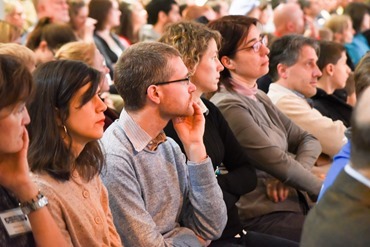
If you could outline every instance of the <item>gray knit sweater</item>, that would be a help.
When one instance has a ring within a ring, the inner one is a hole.
[[[124,246],[200,246],[196,234],[205,239],[217,239],[221,234],[226,222],[226,208],[222,197],[222,193],[216,181],[211,162],[209,158],[200,164],[185,161],[185,157],[176,143],[170,138],[158,147],[157,151],[150,151],[145,147],[151,140],[150,136],[134,122],[132,118],[123,110],[119,120],[113,123],[104,134],[101,142],[106,155],[107,172],[103,174],[103,180],[109,192],[110,204],[115,224]]]

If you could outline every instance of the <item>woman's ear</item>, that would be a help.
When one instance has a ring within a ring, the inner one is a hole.
[[[222,56],[221,58],[221,62],[224,67],[230,70],[231,70],[235,69],[235,65],[233,60],[230,58],[226,56]]]

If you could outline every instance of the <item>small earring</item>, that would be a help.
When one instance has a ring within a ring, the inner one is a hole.
[[[68,135],[68,133],[67,129],[65,125],[63,125],[63,128],[66,135]]]

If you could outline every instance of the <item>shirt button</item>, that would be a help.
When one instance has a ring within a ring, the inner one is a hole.
[[[95,219],[94,220],[96,224],[101,224],[102,222],[101,218],[99,217],[95,217]]]
[[[83,192],[83,197],[85,198],[89,198],[89,191],[85,190]]]

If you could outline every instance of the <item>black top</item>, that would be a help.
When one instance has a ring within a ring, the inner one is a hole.
[[[270,84],[273,83],[271,78],[269,74],[267,74],[257,79],[257,83],[258,89],[259,89],[266,93],[266,94],[268,93]]]
[[[236,139],[231,130],[228,124],[219,110],[215,105],[206,99],[202,99],[203,102],[209,110],[208,114],[205,114],[205,132],[203,138],[207,153],[211,159],[214,167],[224,165],[228,172],[227,174],[217,176],[218,183],[223,192],[224,200],[227,206],[228,220],[227,224],[220,239],[234,236],[242,231],[242,226],[239,220],[237,208],[235,204],[239,199],[240,196],[255,189],[257,181],[256,173],[249,159]],[[172,138],[178,143],[184,153],[183,145],[173,127],[172,122],[171,122],[164,128],[166,135]]]
[[[313,101],[313,105],[315,109],[316,109],[323,115],[330,118],[334,121],[337,120],[341,120],[346,127],[350,127],[350,122],[352,111],[352,106],[349,105],[336,95],[334,94],[329,95],[323,90],[319,88],[317,88],[317,92],[315,96],[312,97]]]
[[[98,35],[99,34],[94,33],[93,39],[96,46],[103,56],[105,60],[106,64],[106,65],[110,70],[110,75],[113,80],[114,77],[114,66],[118,59],[118,57],[109,47],[109,46],[105,40]],[[110,35],[115,42],[120,48],[122,51],[126,49],[125,48],[121,43],[118,38],[115,34],[111,33]]]
[[[23,234],[10,238],[4,226],[2,221],[0,219],[0,246],[3,247],[31,247],[35,246],[35,244],[33,236],[31,232],[24,234]],[[19,207],[19,204],[16,198],[12,195],[4,188],[0,186],[0,213],[4,213],[2,212]]]

